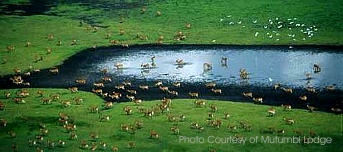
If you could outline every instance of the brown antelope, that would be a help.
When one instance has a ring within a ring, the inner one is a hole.
[[[13,69],[13,70],[15,74],[20,74],[22,72],[21,69],[17,68]]]
[[[340,108],[331,108],[331,112],[332,110],[333,112],[338,114],[341,113],[342,113],[342,109]]]
[[[147,8],[145,7],[147,6],[143,6],[141,9],[141,14],[144,14],[145,13]]]
[[[277,84],[274,84],[273,88],[274,86],[274,90],[276,90],[281,87],[281,84],[279,83],[275,83]]]
[[[281,107],[285,108],[284,109],[284,111],[289,110],[291,110],[291,105],[285,105],[281,104]]]
[[[208,113],[208,116],[211,120],[214,116],[214,114],[212,113]]]
[[[220,89],[215,89],[213,88],[210,90],[216,94],[222,94],[222,90]]]
[[[246,69],[240,69],[240,78],[243,79],[248,79],[248,74]]]
[[[27,102],[21,98],[13,98],[13,101],[18,104],[23,104]]]
[[[75,82],[79,84],[83,84],[81,85],[86,84],[86,79],[76,79]]]
[[[253,98],[254,103],[259,104],[263,103],[263,98],[259,97],[257,98]]]
[[[55,68],[50,69],[49,72],[53,74],[58,74],[59,70],[59,69],[55,67]]]
[[[15,46],[11,45],[9,46],[6,47],[6,48],[8,52],[14,52],[15,50]]]
[[[123,65],[125,64],[117,62],[115,65],[115,66],[117,69],[121,69],[125,66]]]
[[[92,92],[98,94],[102,94],[103,93],[102,89],[92,89]]]
[[[130,94],[136,95],[137,93],[137,91],[136,90],[132,90],[128,89],[130,90],[125,90]]]
[[[75,39],[74,38],[71,42],[71,45],[76,45],[77,44],[77,40]]]
[[[25,98],[29,96],[29,92],[25,91],[26,90],[22,90],[18,92],[17,91],[17,95],[22,98]]]
[[[161,35],[157,38],[156,42],[157,40],[157,44],[162,44],[164,39],[164,37],[165,36]]]
[[[171,84],[175,87],[180,88],[181,86],[181,82],[174,82]]]
[[[137,120],[135,123],[135,127],[138,129],[144,128],[143,127],[144,123],[141,121]]]
[[[130,141],[129,143],[128,141],[128,148],[132,149],[132,147],[133,149],[136,145],[134,141]]]
[[[125,85],[123,84],[118,84],[120,85],[116,85],[115,88],[118,89],[125,90]]]
[[[206,105],[206,102],[203,100],[196,100],[194,103],[196,107],[201,108],[201,107]]]
[[[199,97],[199,93],[197,92],[189,92],[190,97],[194,98],[198,98]]]
[[[91,133],[90,133],[89,137],[90,135],[90,137],[93,141],[98,139],[99,137],[99,135],[97,133],[93,132]]]
[[[76,125],[74,124],[65,124],[67,125],[63,125],[63,126],[66,130],[68,132],[75,131],[76,129]]]
[[[0,101],[0,111],[3,111],[4,110],[6,105]]]
[[[141,66],[142,69],[149,69],[150,68],[150,64],[148,63],[142,63]]]
[[[210,82],[208,83],[207,83],[204,85],[208,88],[212,88],[216,87],[216,83],[214,82]]]
[[[100,122],[109,121],[110,120],[110,116],[108,115],[104,115],[106,116],[101,116],[100,118]]]
[[[228,119],[230,116],[231,115],[227,112],[225,112],[224,115],[224,119]]]
[[[268,109],[267,113],[268,111],[268,116],[273,117],[271,116],[275,116],[276,110],[275,108],[272,108]]]
[[[152,130],[150,132],[150,138],[159,138],[159,135],[156,131]]]
[[[185,26],[188,30],[189,29],[191,28],[191,24],[190,23],[186,23]]]
[[[42,97],[44,95],[45,91],[41,90],[38,90],[37,93],[39,96],[40,97]]]
[[[243,96],[249,98],[253,98],[253,93],[251,92],[243,92],[243,94],[242,92]]]
[[[76,87],[71,87],[68,89],[72,92],[70,93],[74,93],[78,92],[78,88]]]
[[[305,95],[303,95],[299,97],[300,100],[305,101],[307,100],[307,96]]]
[[[7,121],[5,119],[1,118],[0,121],[0,126],[1,128],[6,127],[7,123]]]
[[[104,107],[105,109],[109,109],[113,107],[113,103],[111,102],[105,102]]]
[[[148,90],[149,88],[149,86],[145,85],[139,85],[139,88],[143,90]]]
[[[314,64],[313,67],[314,73],[317,73],[321,71],[321,68],[319,64]]]
[[[172,100],[168,98],[165,98],[165,97],[161,99],[162,105],[166,105],[170,107],[172,103]]]
[[[77,134],[74,132],[72,134],[71,132],[69,139],[73,140],[77,140],[78,138]]]
[[[121,98],[121,93],[112,92],[114,93],[108,96],[111,97],[113,99],[117,100]]]
[[[120,127],[122,131],[129,131],[130,126],[128,125],[126,125],[120,124]]]
[[[50,41],[54,39],[54,35],[52,34],[47,34],[46,37],[46,39]]]
[[[98,107],[93,105],[93,106],[88,107],[88,110],[92,113],[98,113],[99,112],[99,108]]]
[[[135,105],[137,105],[143,102],[142,101],[141,99],[134,99],[133,101]]]
[[[7,99],[11,97],[11,93],[7,91],[5,91],[4,94]]]
[[[40,135],[42,136],[46,136],[48,133],[49,132],[48,129],[44,128],[41,128],[40,131]]]
[[[119,31],[119,35],[124,35],[125,33],[124,29],[120,29]]]
[[[168,92],[168,90],[169,92],[168,87],[164,86],[158,86],[160,87],[158,88],[164,92]]]
[[[179,135],[180,131],[180,129],[176,126],[172,126],[174,127],[170,127],[170,132],[171,130],[172,134]]]
[[[299,130],[293,130],[293,132],[297,134],[299,136],[304,136],[304,135],[303,131]]]
[[[334,91],[335,90],[335,86],[331,85],[329,85],[324,88],[328,91]]]
[[[212,112],[216,112],[218,109],[218,107],[213,104],[209,104],[211,105],[209,106]]]
[[[93,86],[96,87],[101,88],[99,87],[104,87],[104,84],[102,83],[93,83]]]
[[[293,93],[293,89],[291,88],[282,88],[284,87],[280,88],[286,93],[290,93],[289,94]]]
[[[133,101],[135,98],[135,96],[126,95],[127,98],[131,101]]]
[[[133,111],[130,107],[127,106],[122,109],[125,111],[126,115],[131,115]]]
[[[312,106],[307,105],[308,110],[311,112],[313,112],[316,108]]]
[[[42,98],[42,104],[51,104],[52,100],[51,98]]]
[[[83,102],[83,98],[79,97],[74,97],[73,100],[74,100],[76,105],[81,105]]]
[[[63,107],[67,107],[71,106],[71,101],[67,100],[65,100],[61,102],[63,106]]]
[[[203,66],[203,70],[206,71],[212,70],[212,63],[204,63]]]
[[[307,87],[306,90],[311,93],[317,93],[314,87]]]
[[[168,90],[168,93],[174,96],[178,96],[178,92],[176,91],[172,91]]]
[[[112,79],[109,77],[103,77],[100,79],[104,82],[112,82]]]
[[[163,84],[163,82],[161,80],[157,80],[159,81],[156,81],[155,86],[158,87],[162,86]]]
[[[112,152],[118,152],[119,150],[120,149],[116,146],[113,146],[111,149]]]
[[[56,101],[60,99],[60,98],[59,94],[53,94],[49,96],[53,99],[52,100]]]
[[[284,120],[286,124],[291,125],[295,123],[295,120],[291,118],[283,118],[283,120]]]
[[[176,62],[176,65],[184,65],[185,63],[182,59],[178,59],[174,62]]]

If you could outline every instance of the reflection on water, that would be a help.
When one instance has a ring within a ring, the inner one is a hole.
[[[241,49],[199,50],[137,50],[133,49],[115,56],[108,57],[98,62],[92,64],[92,69],[98,71],[103,68],[107,68],[112,75],[119,76],[129,76],[138,79],[158,80],[159,79],[174,81],[191,82],[204,82],[215,81],[224,85],[229,84],[237,84],[241,82],[239,75],[239,69],[244,68],[247,70],[249,75],[248,84],[269,85],[272,83],[280,83],[292,86],[312,86],[321,88],[328,85],[335,85],[339,88],[343,88],[342,76],[343,78],[343,70],[340,65],[343,65],[343,53],[335,52],[327,50],[325,52],[316,50],[292,50],[292,51],[272,49]],[[318,73],[314,73],[313,68],[313,64],[318,64],[322,67],[322,71]],[[212,69],[207,71],[203,69],[203,63],[212,63]],[[114,66],[115,63],[124,63],[124,69],[116,69]],[[176,62],[177,59],[182,59],[184,63],[178,65]],[[141,64],[149,64],[149,68],[142,68]],[[310,74],[311,79],[307,79],[306,74]],[[227,58],[227,62],[223,61],[222,58]],[[153,55],[156,58],[152,59]],[[150,65],[155,63],[155,66]]]

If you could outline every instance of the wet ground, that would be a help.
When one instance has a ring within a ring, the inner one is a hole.
[[[315,107],[319,110],[328,111],[333,107],[342,109],[343,93],[343,68],[343,53],[339,47],[314,46],[299,46],[295,47],[283,46],[228,46],[214,45],[208,46],[194,45],[148,46],[135,46],[128,48],[106,48],[94,50],[86,50],[66,60],[63,65],[59,66],[59,73],[55,75],[46,70],[23,79],[31,83],[31,87],[62,88],[77,86],[81,90],[90,91],[95,88],[92,83],[101,82],[103,77],[110,77],[112,82],[105,82],[104,92],[121,92],[124,96],[128,93],[124,90],[116,89],[115,86],[129,80],[133,85],[126,88],[137,90],[136,97],[144,100],[159,99],[164,97],[177,98],[190,98],[188,92],[199,92],[199,98],[207,99],[230,100],[248,102],[254,102],[249,98],[245,98],[241,92],[252,92],[255,97],[262,97],[264,100],[263,104],[272,105],[290,104],[296,108],[305,108],[309,105]],[[179,96],[174,96],[159,89],[155,84],[158,80],[162,81],[164,86],[168,86],[170,90],[177,91]],[[209,82],[213,82],[217,84],[216,88],[222,90],[222,94],[216,94],[204,86]],[[1,88],[14,88],[18,87],[10,82],[8,77],[1,79]],[[284,88],[293,88],[293,94],[286,93],[281,89],[274,90],[273,87],[277,82]],[[239,70],[245,68],[248,74],[248,79],[241,79]],[[83,85],[74,83],[76,79],[86,79],[87,83]],[[312,70],[314,64],[320,65],[321,71],[316,73]],[[207,70],[203,68],[203,63],[210,63],[213,67]],[[138,85],[147,85],[151,88],[147,90],[139,89]],[[115,63],[122,63],[124,67],[119,69],[115,68]],[[173,82],[181,82],[180,88],[172,86]],[[314,88],[317,93],[307,92],[308,87]],[[332,92],[325,89],[328,85],[335,88]],[[307,95],[307,100],[303,101],[298,98],[303,95]],[[177,64],[176,59],[183,59],[183,64]],[[124,97],[117,102],[129,101]],[[141,64],[148,64],[148,68],[142,68]],[[227,57],[227,61],[221,59]],[[106,73],[100,71],[106,69]]]

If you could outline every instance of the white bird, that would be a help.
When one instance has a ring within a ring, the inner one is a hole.
[[[222,19],[218,20],[221,22],[224,20]]]
[[[271,83],[273,80],[272,78],[268,78],[268,79]]]
[[[257,37],[259,33],[260,32],[256,32],[254,36]]]
[[[257,23],[257,20],[254,20],[253,23]]]

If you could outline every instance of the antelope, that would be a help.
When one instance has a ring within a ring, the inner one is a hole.
[[[6,48],[8,52],[12,52],[15,51],[15,46],[11,45],[9,46],[6,47]]]
[[[4,94],[7,99],[11,97],[11,93],[7,91],[5,91]]]
[[[197,92],[189,92],[190,97],[198,98],[199,97],[199,93]]]
[[[110,40],[110,44],[114,45],[118,43],[118,41],[116,40]]]
[[[139,85],[139,88],[143,90],[148,90],[149,88],[149,86],[145,85]]]
[[[328,91],[334,91],[335,90],[335,86],[331,85],[329,85],[324,88]]]
[[[141,14],[145,13],[147,8],[145,7],[147,6],[143,6],[141,9]]]
[[[222,57],[221,60],[221,65],[226,67],[227,65],[228,58],[226,57]]]
[[[240,78],[243,79],[248,79],[248,74],[246,70],[247,69],[240,69]]]
[[[300,100],[305,101],[307,100],[307,96],[305,95],[303,95],[299,97]]]
[[[58,68],[53,68],[48,71],[53,74],[58,74],[59,70]]]
[[[79,84],[86,84],[86,79],[76,79],[75,82]]]
[[[204,63],[203,66],[203,70],[206,71],[212,70],[212,63]]]
[[[293,90],[290,88],[281,88],[285,93],[289,93],[289,94],[293,93]]]
[[[20,74],[22,72],[21,69],[17,68],[13,69],[13,70],[15,74]]]
[[[174,82],[171,84],[175,87],[180,88],[181,86],[181,82]]]
[[[103,93],[102,89],[92,89],[92,92],[98,94],[102,94]]]
[[[126,86],[131,86],[132,85],[130,81],[126,80],[125,81],[121,83]]]
[[[83,98],[79,97],[74,97],[73,100],[74,100],[76,105],[81,105],[83,102]]]
[[[51,104],[52,99],[50,98],[42,98],[42,104]]]
[[[138,119],[135,123],[135,127],[138,129],[139,129],[143,128],[143,124],[144,125],[142,121],[138,121]]]
[[[27,102],[21,98],[13,98],[13,101],[18,104],[22,104]]]
[[[112,79],[109,77],[103,77],[102,80],[104,82],[112,82]]]
[[[52,34],[47,34],[46,36],[47,40],[51,41],[52,40],[54,39],[54,35]]]
[[[227,128],[228,128],[230,132],[232,132],[236,131],[237,127],[237,126],[229,124],[228,123]]]
[[[121,84],[118,85],[114,87],[117,89],[120,89],[125,90],[125,85]]]
[[[135,145],[136,145],[134,141],[130,141],[128,144],[128,148],[130,148],[130,149],[135,147]]]
[[[122,131],[129,131],[129,125],[126,125],[120,124],[120,127]]]
[[[116,146],[113,146],[111,149],[112,152],[118,152],[119,150],[120,149]]]
[[[72,134],[71,132],[69,139],[73,140],[77,140],[78,138],[77,134],[74,132]]]
[[[165,98],[161,99],[162,104],[166,105],[171,106],[172,102],[172,100],[168,98],[163,97]]]
[[[3,111],[5,108],[5,104],[0,101],[0,111]]]
[[[150,133],[150,138],[159,138],[159,134],[155,131],[151,130]]]
[[[141,66],[141,68],[145,69],[149,69],[150,68],[150,64],[148,63],[142,63]]]
[[[113,103],[111,102],[105,102],[104,107],[105,109],[109,109],[113,107]]]
[[[106,142],[101,141],[100,143],[102,150],[106,150],[107,149],[107,145]]]
[[[277,83],[276,84],[275,83],[273,87],[274,89],[275,90],[276,90],[281,87],[281,84]]]
[[[310,87],[308,87],[306,88],[308,92],[315,93],[317,93],[315,89],[316,88]]]
[[[61,102],[63,106],[63,107],[67,107],[71,106],[71,102],[69,100],[65,100]]]
[[[7,123],[7,121],[5,119],[1,118],[0,121],[0,126],[1,128],[6,127]]]
[[[212,113],[208,113],[208,116],[210,119],[214,117],[214,114]]]
[[[216,112],[218,109],[218,107],[212,104],[210,104],[210,108],[212,112]]]
[[[124,29],[120,29],[119,31],[119,35],[124,35],[125,33]]]
[[[82,140],[80,144],[80,148],[83,149],[88,149],[89,147],[89,146],[86,140]]]
[[[161,80],[160,80],[156,82],[155,85],[155,86],[159,87],[163,85],[163,84]]]
[[[182,59],[178,59],[174,62],[176,62],[176,65],[184,65],[185,64],[183,60]]]
[[[191,24],[190,23],[186,23],[185,26],[188,30],[189,29],[191,28]]]
[[[135,98],[135,96],[126,95],[127,98],[131,101],[133,101]]]
[[[50,95],[50,96],[54,101],[59,100],[60,97],[59,94],[54,94]]]
[[[243,94],[242,92],[243,96],[249,98],[253,98],[253,93],[251,92],[243,92]]]
[[[90,148],[91,151],[96,151],[98,147],[98,145],[94,142],[92,142],[92,144]]]
[[[341,113],[342,113],[342,109],[340,108],[331,108],[331,112],[332,110],[333,112],[338,114]]]
[[[259,102],[260,104],[263,103],[263,98],[259,97],[257,98],[253,98],[253,101],[258,104]]]
[[[175,96],[178,96],[178,92],[176,91],[169,91],[168,89],[168,93]]]
[[[121,93],[120,93],[113,92],[113,94],[108,96],[112,98],[112,99],[116,99],[116,100],[120,99],[121,95]]]
[[[132,101],[136,104],[135,105],[141,104],[139,103],[142,103],[142,100],[140,99],[135,99]]]
[[[76,129],[76,125],[74,124],[67,124],[63,126],[66,130],[68,132],[77,130]]]
[[[285,108],[284,109],[284,111],[289,110],[291,110],[291,105],[285,105],[281,104],[281,107]]]
[[[74,38],[71,42],[71,45],[76,45],[77,44],[77,40],[75,39]]]
[[[137,91],[135,90],[127,90],[128,93],[135,95],[137,94]]]
[[[131,115],[133,110],[129,107],[127,106],[122,109],[126,112],[127,115]]]
[[[210,82],[208,83],[207,83],[204,85],[208,88],[212,88],[216,87],[216,83],[214,82]]]
[[[117,62],[115,65],[116,68],[118,69],[122,69],[124,65],[125,64]]]
[[[230,116],[231,115],[227,112],[225,112],[224,115],[224,119],[228,119]]]
[[[291,125],[295,123],[295,120],[290,118],[283,118],[283,120],[284,120],[286,124]]]
[[[216,94],[222,94],[222,90],[220,89],[215,89],[213,88],[210,90]]]
[[[308,110],[311,112],[313,112],[316,108],[312,106],[307,105]]]
[[[107,121],[111,120],[110,119],[110,116],[108,115],[104,116],[101,116],[100,118],[100,122]]]
[[[74,93],[78,92],[78,88],[76,87],[71,87],[68,89],[72,92],[70,93]]]
[[[96,87],[101,88],[99,87],[104,87],[104,84],[102,83],[93,83],[93,86]]]
[[[38,90],[37,93],[39,96],[40,97],[42,97],[43,96],[45,92],[42,90]]]
[[[176,126],[172,126],[174,127],[170,127],[170,130],[173,134],[178,135],[179,135],[180,131],[180,129]]]
[[[162,44],[164,39],[164,36],[162,35],[160,35],[157,40],[157,44]]]
[[[98,107],[93,105],[93,106],[88,107],[88,111],[89,109],[91,113],[98,113],[99,112],[99,108]]]
[[[160,87],[158,88],[164,92],[168,92],[168,90],[169,92],[168,87],[163,86],[158,86]]]
[[[268,111],[268,116],[272,117],[273,116],[275,115],[276,111],[276,109],[275,108],[272,108],[268,109],[267,113]]]
[[[200,107],[199,108],[203,106],[205,106],[206,102],[202,100],[196,100],[195,103],[196,107]]]
[[[99,137],[99,135],[97,133],[93,132],[89,135],[90,137],[93,141],[94,141],[98,139]]]
[[[313,67],[314,73],[317,73],[321,71],[321,68],[319,64],[314,64]]]

